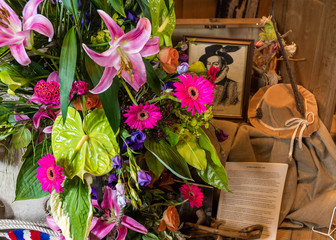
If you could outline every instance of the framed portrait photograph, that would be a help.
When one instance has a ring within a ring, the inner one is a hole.
[[[203,62],[208,71],[212,67],[217,69],[215,84],[216,84],[216,88],[214,92],[214,102],[213,113],[215,118],[226,118],[240,120],[246,120],[249,97],[251,76],[254,40],[250,39],[237,39],[210,37],[198,36],[191,36],[185,36],[185,40],[193,41],[189,45],[189,64],[198,61]]]

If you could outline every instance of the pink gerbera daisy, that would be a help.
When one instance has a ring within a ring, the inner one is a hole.
[[[174,95],[182,102],[181,108],[182,107],[188,106],[187,112],[188,111],[192,110],[192,115],[194,115],[196,109],[199,114],[207,110],[205,105],[208,104],[208,105],[213,103],[213,87],[211,83],[207,80],[203,79],[203,76],[199,77],[196,75],[191,76],[190,74],[185,74],[178,76],[182,83],[178,82],[174,83],[176,93],[175,91]]]
[[[184,199],[188,199],[191,207],[195,207],[194,206],[198,208],[202,206],[203,201],[204,197],[203,193],[202,193],[200,188],[192,184],[189,185],[183,184],[180,188],[181,193],[184,198]]]
[[[129,125],[131,129],[134,129],[141,130],[145,128],[154,128],[154,126],[156,126],[158,121],[161,120],[162,113],[160,112],[160,108],[155,106],[154,104],[149,105],[148,102],[144,105],[140,104],[131,106],[130,107],[126,114],[123,115],[128,118],[125,122]]]
[[[63,192],[62,186],[61,185],[64,180],[64,176],[62,176],[63,172],[62,173],[62,168],[56,165],[54,156],[49,153],[45,155],[38,161],[39,166],[37,170],[37,177],[39,181],[42,185],[42,190],[51,193],[54,186],[55,191],[58,193]]]

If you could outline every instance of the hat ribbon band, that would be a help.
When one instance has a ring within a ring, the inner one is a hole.
[[[299,129],[301,127],[298,138],[299,148],[300,149],[302,149],[302,138],[304,130],[311,124],[314,122],[314,113],[312,112],[308,112],[306,115],[305,119],[299,118],[292,118],[286,121],[285,124],[286,127],[291,128],[295,127],[295,129],[291,138],[289,153],[288,157],[290,158],[288,159],[292,159],[292,156],[294,148],[294,143],[296,136],[297,132]],[[308,122],[309,116],[311,116],[311,120],[309,121]]]

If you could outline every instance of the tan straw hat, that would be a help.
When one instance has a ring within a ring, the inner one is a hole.
[[[298,92],[302,95],[304,104],[305,114],[304,119],[297,110],[293,91],[290,84],[275,84],[277,85],[267,86],[258,90],[258,91],[252,98],[249,104],[248,117],[253,126],[258,129],[269,135],[280,138],[309,137],[311,134],[319,129],[318,118],[318,110],[316,101],[314,95],[302,86],[298,86]]]

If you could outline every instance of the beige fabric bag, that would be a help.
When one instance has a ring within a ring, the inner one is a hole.
[[[257,128],[246,124],[239,124],[223,120],[213,119],[213,124],[218,128],[224,130],[230,137],[224,142],[219,144],[215,137],[214,130],[209,130],[208,134],[220,156],[223,164],[227,161],[248,162],[252,161],[265,162],[287,163],[289,167],[287,174],[282,201],[279,223],[280,227],[302,227],[304,224],[310,227],[313,225],[328,227],[333,208],[336,206],[336,147],[328,131],[322,122],[315,119],[319,123],[315,123],[310,129],[319,125],[319,129],[314,131],[309,132],[310,137],[302,137],[302,149],[299,148],[298,140],[295,141],[292,155],[293,159],[289,158],[288,154],[290,149],[291,139],[288,135],[284,138],[272,136]]]

